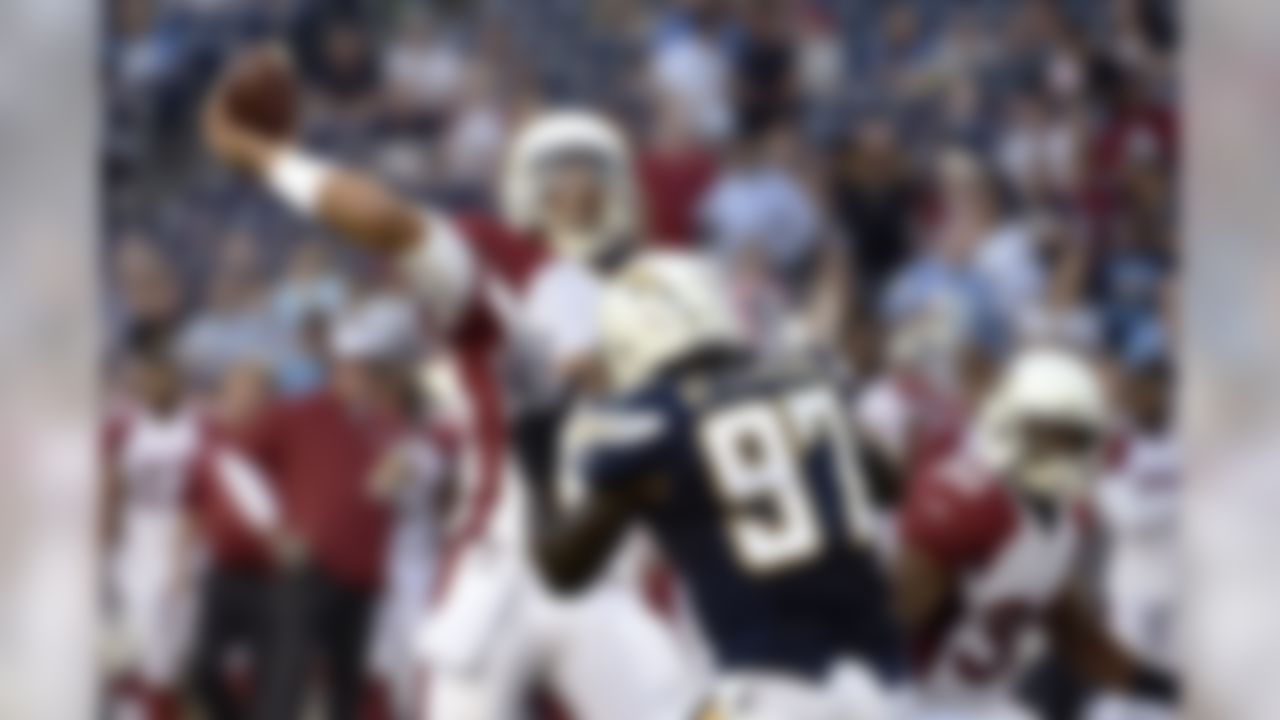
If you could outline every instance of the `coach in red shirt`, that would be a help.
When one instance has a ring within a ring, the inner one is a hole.
[[[337,720],[356,717],[363,685],[364,657],[373,609],[380,586],[390,522],[389,510],[374,494],[369,482],[382,452],[409,420],[413,326],[411,314],[392,301],[370,300],[335,326],[331,344],[336,362],[327,388],[271,408],[245,443],[251,455],[277,488],[287,548],[282,551],[284,568],[271,616],[272,643],[264,670],[258,717],[276,720],[299,718],[309,670],[323,660],[329,709],[326,717]]]
[[[279,506],[268,483],[244,456],[233,440],[269,401],[270,385],[267,369],[253,362],[235,366],[224,376],[206,420],[200,451],[194,463],[185,497],[192,532],[187,541],[196,542],[208,560],[200,580],[198,612],[191,668],[192,685],[202,716],[214,720],[234,720],[245,717],[249,703],[229,676],[229,661],[238,649],[247,649],[250,673],[262,664],[266,647],[268,610],[274,564],[272,546],[279,522]]]

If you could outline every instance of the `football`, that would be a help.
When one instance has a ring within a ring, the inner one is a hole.
[[[298,121],[299,90],[297,79],[288,57],[282,52],[274,50],[256,53],[240,60],[230,75],[225,92],[228,112],[238,121],[272,138],[283,138],[293,133]]]

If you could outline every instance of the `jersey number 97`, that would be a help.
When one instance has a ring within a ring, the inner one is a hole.
[[[866,486],[857,462],[852,431],[838,395],[827,385],[811,385],[774,397],[742,401],[717,410],[703,419],[699,436],[710,475],[725,512],[726,531],[740,566],[754,574],[773,574],[801,566],[821,555],[829,542],[850,542],[864,547],[872,538],[874,518]],[[835,472],[845,526],[844,537],[830,538],[823,531],[810,478],[806,477],[806,460],[816,452],[830,452],[830,466]]]

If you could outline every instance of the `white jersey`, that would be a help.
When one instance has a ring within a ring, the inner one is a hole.
[[[373,637],[372,664],[374,670],[386,683],[397,714],[407,716],[413,706],[417,669],[413,663],[414,637],[430,594],[430,588],[443,533],[440,523],[441,509],[438,504],[454,471],[451,439],[444,433],[419,432],[407,436],[393,446],[380,467],[375,481],[381,492],[388,493],[392,512],[392,527],[387,554],[386,585],[380,599]]]
[[[169,415],[162,416],[140,409],[125,412],[112,420],[107,430],[107,462],[123,481],[124,505],[128,512],[162,513],[176,508],[182,501],[191,468],[203,438],[202,424],[194,410],[180,409]]]
[[[512,420],[559,394],[557,371],[596,345],[594,296],[600,281],[586,267],[543,257],[540,243],[513,235],[495,223],[462,219],[450,222],[432,217],[430,238],[404,260],[401,266],[448,349],[427,370],[427,383],[435,405],[459,432],[459,494],[433,590],[433,603],[421,638],[423,654],[431,664],[430,708],[440,717],[508,717],[537,679],[547,680],[582,717],[645,720],[686,716],[697,688],[669,635],[642,603],[637,586],[604,582],[569,600],[553,596],[540,579],[529,557],[527,485],[521,477]],[[615,672],[625,662],[628,673]]]
[[[1110,540],[1105,566],[1104,584],[1112,629],[1127,646],[1147,661],[1170,667],[1175,657],[1173,617],[1178,587],[1178,538],[1181,459],[1178,444],[1171,435],[1136,435],[1129,439],[1117,465],[1098,485],[1097,506]]]
[[[1002,480],[984,469],[976,460],[962,453],[915,480],[901,516],[901,542],[950,569],[958,578],[959,590],[933,630],[924,637],[913,638],[919,693],[932,702],[948,706],[975,706],[1002,704],[1011,694],[1012,687],[1044,638],[1039,618],[1066,590],[1082,547],[1084,532],[1082,514],[1063,506],[1041,516],[1017,497]]]
[[[145,679],[161,684],[173,679],[178,669],[185,621],[189,620],[189,598],[175,594],[182,585],[180,573],[192,571],[178,554],[186,494],[204,438],[202,423],[195,412],[185,409],[163,416],[141,410],[128,412],[114,419],[108,428],[106,464],[121,482],[119,537],[111,555],[111,591],[117,602],[119,624],[128,664],[135,667]]]
[[[450,352],[428,371],[429,391],[463,432],[463,510],[457,519],[458,529],[477,535],[482,527],[488,541],[524,545],[527,533],[524,493],[507,430],[513,417],[531,408],[566,400],[573,394],[563,385],[565,369],[595,353],[600,336],[596,311],[604,280],[590,267],[574,259],[542,256],[535,241],[514,236],[490,223],[434,221],[429,249],[407,259],[404,266],[428,305],[436,307],[431,318],[451,336]],[[555,480],[557,498],[570,503],[579,494],[573,476],[561,473]],[[572,438],[560,437],[560,449],[572,451]]]

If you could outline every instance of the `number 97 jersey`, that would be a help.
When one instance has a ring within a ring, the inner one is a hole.
[[[884,580],[871,549],[873,514],[839,387],[809,365],[762,366],[742,361],[673,374],[626,397],[591,411],[592,442],[583,459],[583,478],[598,490],[633,483],[655,483],[654,499],[643,509],[643,520],[691,593],[696,614],[722,671],[773,670],[820,678],[838,659],[859,660],[890,673],[898,668],[898,639],[890,619]]]

